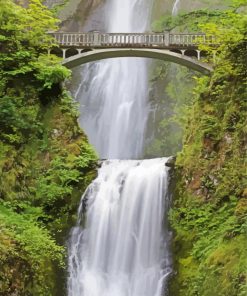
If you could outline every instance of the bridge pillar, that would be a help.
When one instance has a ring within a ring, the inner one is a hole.
[[[93,32],[93,45],[96,46],[100,46],[101,45],[100,34],[99,32]]]
[[[78,49],[77,47],[76,51],[77,49],[78,54],[82,54],[80,53],[84,50],[82,49]]]
[[[185,51],[187,50],[180,50],[182,54],[183,57],[185,55]]]
[[[197,59],[200,60],[201,58],[201,51],[200,50],[196,50],[197,52]]]
[[[63,59],[66,59],[66,53],[67,49],[62,49],[63,55]]]
[[[170,44],[170,33],[167,31],[165,31],[164,34],[164,42],[165,46],[169,46]]]

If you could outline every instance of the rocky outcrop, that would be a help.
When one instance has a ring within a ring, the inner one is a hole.
[[[104,16],[104,4],[105,0],[69,0],[59,12],[58,15],[62,22],[61,27],[61,31],[83,31],[81,30],[87,31],[95,29],[102,28],[102,24],[101,20]],[[50,4],[48,5],[53,5],[58,2],[61,4],[62,0],[47,0]]]
[[[46,0],[45,2],[44,0],[44,4],[48,7],[51,8],[55,6],[56,5],[60,5],[64,3],[66,1],[64,0]]]

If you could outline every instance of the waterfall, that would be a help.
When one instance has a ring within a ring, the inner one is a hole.
[[[143,152],[143,145],[147,119],[149,111],[148,96],[148,89],[147,60],[139,58],[120,58],[93,63],[85,67],[81,73],[82,81],[76,93],[76,97],[80,104],[80,124],[87,134],[90,141],[95,147],[101,158],[112,159],[104,161],[98,172],[98,176],[83,195],[78,211],[78,218],[77,225],[73,227],[70,234],[68,263],[69,265],[68,296],[161,296],[166,288],[166,281],[171,271],[171,262],[169,250],[169,234],[166,215],[169,204],[168,184],[169,180],[169,169],[165,165],[167,158],[144,160],[125,160],[129,159],[141,159]],[[107,12],[105,26],[107,32],[144,32],[148,27],[152,1],[148,0],[108,0],[104,11]]]
[[[161,296],[165,281],[171,270],[170,265],[170,259],[166,244],[169,242],[169,233],[163,218],[169,206],[168,183],[168,169],[165,165],[167,158],[140,161],[132,160],[112,160],[104,162],[95,181],[91,184],[82,198],[78,213],[78,222],[72,232],[71,247],[69,261],[70,276],[68,283],[69,296]],[[87,203],[87,210],[85,228],[82,226],[84,203]]]
[[[172,9],[172,15],[175,16],[178,14],[178,10],[180,2],[180,0],[175,0],[175,2]]]
[[[90,141],[96,149],[102,159],[115,158],[121,159],[132,158],[140,158],[143,150],[143,144],[147,119],[149,110],[148,103],[148,91],[147,60],[139,58],[121,58],[119,59],[111,59],[92,64],[84,68],[82,75],[83,79],[76,96],[77,99],[80,103],[81,109],[80,124],[87,134]],[[148,27],[152,1],[148,0],[108,0],[105,7],[106,19],[105,30],[108,32],[144,32]]]

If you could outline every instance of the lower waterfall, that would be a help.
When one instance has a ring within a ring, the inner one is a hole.
[[[77,225],[72,229],[69,250],[69,267],[68,296],[162,296],[164,291],[166,280],[171,271],[171,262],[169,248],[170,234],[167,227],[166,215],[169,205],[169,167],[166,166],[167,158],[160,158],[147,160],[105,160],[98,172],[98,176],[83,195],[79,208]]]

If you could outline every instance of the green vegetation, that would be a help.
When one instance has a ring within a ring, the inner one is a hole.
[[[155,115],[152,119],[154,123],[150,129],[154,129],[154,134],[149,135],[151,140],[146,144],[146,156],[149,157],[164,155],[174,155],[181,150],[182,146],[183,136],[187,128],[186,123],[190,115],[189,111],[194,102],[195,98],[192,91],[197,81],[198,73],[183,67],[170,63],[158,62],[150,79],[153,86],[153,90],[151,94],[151,105],[156,110]],[[213,10],[207,9],[195,11],[187,13],[183,12],[177,16],[165,15],[152,24],[153,30],[161,32],[165,30],[173,32],[206,32],[208,36],[213,35],[222,46],[217,48],[206,46],[200,46],[203,53],[207,52],[207,57],[203,55],[203,59],[212,63],[213,55],[219,56],[227,47],[227,45],[237,42],[241,37],[233,24],[238,24],[239,27],[244,26],[244,22],[243,18],[244,8],[239,8],[245,1],[230,1],[226,0],[226,4],[230,7],[226,10]],[[221,68],[222,71],[228,72],[225,63],[225,68]],[[239,11],[242,13],[235,13]]]
[[[94,176],[97,157],[77,123],[77,108],[63,86],[63,82],[70,77],[70,72],[61,66],[58,58],[47,53],[53,42],[47,31],[56,29],[59,20],[37,0],[30,0],[26,9],[13,0],[0,0],[0,189],[0,295],[40,296],[61,295],[63,287],[56,288],[56,275],[62,273],[65,266],[66,253],[63,242],[69,226],[75,221],[75,214],[81,194]],[[173,207],[170,213],[170,220],[174,233],[173,250],[176,275],[171,279],[170,286],[171,296],[244,296],[247,292],[246,276],[247,194],[245,176],[246,89],[246,18],[241,7],[244,2],[237,0],[228,11],[198,11],[172,18],[166,16],[154,25],[156,29],[200,30],[217,37],[221,45],[218,50],[216,67],[212,77],[197,77],[193,99],[191,93],[192,73],[184,68],[174,70],[179,85],[175,86],[168,71],[173,67],[160,66],[152,78],[155,83],[162,77],[160,85],[166,80],[168,87],[160,89],[168,98],[161,111],[165,110],[165,118],[159,116],[158,139],[147,148],[147,155],[176,153],[184,132],[184,143],[182,151],[177,158],[176,168],[177,182]],[[201,46],[202,50],[207,51],[211,55],[214,48]]]
[[[176,165],[177,182],[174,203],[170,215],[171,226],[174,230],[173,252],[176,275],[171,280],[170,287],[171,295],[202,296],[242,296],[247,294],[246,272],[247,268],[247,253],[246,249],[247,239],[247,194],[245,178],[246,170],[245,166],[246,148],[246,71],[245,67],[246,57],[246,16],[240,12],[244,10],[234,8],[222,13],[226,18],[202,20],[200,26],[207,34],[217,35],[221,43],[214,72],[211,77],[202,77],[197,79],[197,85],[194,91],[194,101],[189,113],[188,122],[185,132],[182,152],[178,154]],[[202,48],[210,53],[212,49],[202,46]]]
[[[56,56],[47,56],[47,50],[53,43],[53,39],[45,33],[50,30],[55,30],[58,22],[47,8],[43,6],[39,0],[30,0],[27,9],[20,6],[11,0],[0,0],[0,140],[0,291],[0,295],[42,295],[47,296],[56,294],[56,273],[65,267],[65,251],[63,245],[63,239],[70,225],[74,222],[76,210],[81,194],[94,176],[97,157],[77,123],[77,108],[62,85],[63,81],[70,77],[70,72],[60,65],[60,61]],[[59,296],[63,292],[60,284]]]
[[[51,9],[56,15],[60,15],[59,14],[62,10],[66,8],[66,7],[69,2],[69,0],[63,0],[59,2],[54,4]]]
[[[152,25],[153,30],[158,32],[162,32],[165,30],[170,31],[174,29],[177,31],[183,32],[187,31],[192,32],[198,32],[199,29],[200,31],[199,25],[206,22],[210,19],[212,22],[212,20],[216,20],[220,17],[224,16],[223,12],[219,10],[215,10],[203,9],[205,10],[201,10],[193,11],[189,13],[180,13],[180,14],[176,16],[172,16],[169,14],[162,16],[159,20],[155,21]]]
[[[153,31],[162,32],[165,30],[170,31],[174,29],[178,32],[197,32],[201,29],[200,26],[210,21],[210,22],[219,23],[223,24],[229,21],[229,14],[231,14],[231,18],[236,13],[240,6],[246,5],[246,0],[221,0],[221,5],[224,5],[229,8],[225,10],[214,9],[208,8],[189,12],[180,12],[177,16],[173,16],[170,14],[165,14],[159,19],[153,22],[152,27]],[[210,0],[207,7],[210,7]],[[216,5],[216,3],[213,4]]]
[[[184,131],[186,125],[188,113],[193,103],[193,96],[192,91],[195,84],[195,79],[192,78],[195,74],[192,70],[178,65],[160,61],[156,62],[155,69],[152,74],[151,85],[152,89],[150,102],[155,111],[155,115],[153,119],[154,123],[152,129],[154,132],[152,141],[146,145],[145,156],[150,158],[154,157],[175,155],[177,153],[182,150],[182,142]]]

